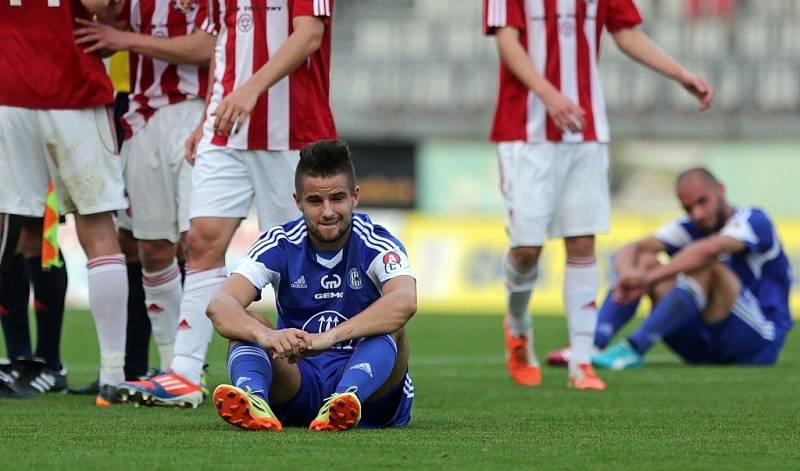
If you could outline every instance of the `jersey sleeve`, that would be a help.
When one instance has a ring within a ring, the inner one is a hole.
[[[334,0],[295,0],[292,5],[291,16],[293,18],[300,16],[311,16],[318,17],[324,20],[325,24],[328,25],[333,14]]]
[[[219,14],[220,10],[219,5],[219,0],[199,0],[200,4],[200,8],[195,19],[195,26],[204,31],[215,36],[219,33],[221,25],[220,24],[221,19]]]
[[[746,250],[755,253],[765,253],[773,247],[775,238],[774,229],[771,222],[762,211],[741,212],[737,211],[734,215],[730,217],[724,226],[720,231],[720,235],[731,237],[742,242],[746,246]]]
[[[685,219],[678,219],[661,227],[655,233],[655,238],[662,242],[666,246],[666,250],[669,255],[672,255],[693,241],[691,235],[685,227],[684,225]]]
[[[517,28],[522,31],[526,30],[526,23],[524,9],[524,0],[484,0],[483,29],[485,35],[494,35],[497,29],[508,26]]]
[[[270,285],[277,289],[280,282],[280,276],[281,270],[285,264],[285,255],[279,241],[285,237],[282,227],[278,226],[264,233],[253,243],[249,251],[241,260],[239,266],[233,271],[248,279],[258,291]]]
[[[609,8],[605,26],[609,32],[614,32],[634,27],[642,23],[642,18],[633,0],[609,0]]]
[[[405,251],[400,247],[379,252],[372,260],[367,270],[367,275],[377,287],[381,287],[391,279],[402,275],[414,277],[411,271],[409,259]]]

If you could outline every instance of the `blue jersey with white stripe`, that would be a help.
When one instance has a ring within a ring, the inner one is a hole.
[[[786,332],[793,324],[789,309],[789,297],[792,280],[792,270],[788,259],[784,252],[772,222],[764,211],[756,208],[735,208],[733,215],[726,222],[718,234],[731,237],[742,242],[746,246],[743,251],[725,256],[723,260],[736,274],[745,288],[756,297],[763,313],[775,324],[776,328]],[[671,255],[693,242],[709,235],[693,224],[686,216],[660,228],[654,236],[666,245],[667,252]]]
[[[283,225],[272,228],[258,238],[235,272],[247,277],[259,291],[270,284],[275,292],[278,315],[277,327],[301,329],[313,333],[323,332],[358,314],[377,300],[382,294],[382,287],[388,280],[401,275],[412,276],[406,251],[401,242],[382,226],[373,223],[366,214],[353,213],[350,236],[345,246],[332,257],[323,257],[313,247],[308,237],[306,225],[302,217]],[[334,350],[351,352],[357,340],[335,345]]]

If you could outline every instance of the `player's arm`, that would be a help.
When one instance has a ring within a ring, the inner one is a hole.
[[[293,32],[269,60],[243,84],[225,97],[215,112],[214,130],[217,134],[226,135],[238,131],[238,127],[252,110],[260,96],[273,85],[291,73],[310,56],[318,50],[321,44],[325,28],[325,23],[321,18],[309,16],[298,16],[293,19]]]
[[[568,129],[574,132],[579,131],[584,125],[585,110],[570,100],[565,96],[543,76],[536,71],[527,53],[519,41],[520,32],[516,27],[506,26],[497,29],[495,33],[498,52],[500,59],[519,81],[540,98],[545,105],[550,116],[558,127]]]
[[[687,70],[686,68],[655,45],[645,33],[634,27],[619,30],[611,33],[618,47],[627,55],[638,62],[675,81],[680,84],[699,100],[699,110],[704,111],[711,106],[715,94],[713,89],[704,78]]]
[[[297,329],[272,329],[249,314],[245,309],[256,298],[257,292],[250,280],[240,274],[234,273],[228,279],[219,291],[212,299],[207,308],[207,314],[216,329],[222,336],[232,340],[239,340],[257,343],[272,353],[273,358],[297,358],[304,349],[312,344],[308,333]]]
[[[90,53],[101,50],[122,51],[126,50],[145,55],[167,62],[175,64],[183,64],[206,65],[210,60],[216,40],[215,36],[203,30],[195,29],[192,34],[168,38],[159,38],[129,31],[125,31],[102,24],[81,19],[75,19],[82,27],[75,30],[76,43],[89,46],[83,51]]]
[[[312,344],[311,349],[316,352],[325,350],[340,342],[358,338],[392,333],[404,327],[415,313],[417,308],[416,281],[411,276],[401,275],[387,281],[383,286],[383,295],[368,307],[356,315],[334,328],[319,334],[311,334]]]
[[[615,254],[614,261],[617,272],[617,278],[613,286],[613,297],[615,301],[626,304],[644,295],[647,289],[644,282],[647,273],[646,269],[642,266],[641,259],[646,255],[653,257],[666,249],[665,244],[653,235],[625,245]]]
[[[740,252],[746,249],[745,243],[732,237],[724,235],[712,235],[699,240],[687,246],[671,257],[669,262],[649,272],[645,278],[645,282],[648,286],[665,279],[673,277],[680,273],[686,273],[698,270],[717,260],[721,255]]]

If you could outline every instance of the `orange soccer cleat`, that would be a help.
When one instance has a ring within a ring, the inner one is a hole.
[[[507,369],[513,381],[521,386],[532,387],[540,385],[542,377],[541,373],[541,369],[532,350],[532,342],[530,333],[526,336],[517,337],[513,336],[510,330],[506,319],[504,323],[505,346],[506,352],[506,363]]]
[[[272,412],[269,406],[265,400],[249,391],[230,385],[221,384],[213,392],[213,401],[218,413],[223,420],[234,426],[248,430],[282,431],[282,425]]]
[[[602,391],[606,389],[606,385],[599,377],[589,363],[580,363],[575,373],[569,377],[568,387],[580,390],[593,390]]]
[[[328,398],[321,408],[317,416],[309,425],[309,430],[314,431],[344,431],[355,427],[358,423],[361,417],[361,403],[355,393],[355,387],[352,387],[343,393],[334,393]]]

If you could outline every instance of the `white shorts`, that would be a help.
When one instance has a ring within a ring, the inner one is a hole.
[[[124,142],[121,153],[125,183],[130,203],[131,228],[135,239],[154,240],[162,239],[177,242],[181,233],[189,229],[189,201],[191,193],[191,178],[192,168],[184,158],[184,143],[196,126],[204,109],[202,100],[194,99],[162,107],[129,139]],[[119,221],[120,227],[126,228],[125,216],[121,216]]]
[[[205,143],[199,145],[192,176],[193,185],[192,189],[190,218],[213,217],[246,218],[254,197],[260,230],[265,230],[297,218],[301,215],[293,199],[294,185],[294,174],[299,158],[299,151],[236,150]]]
[[[41,110],[7,106],[0,106],[0,213],[42,217],[49,179],[54,179],[62,214],[74,212],[85,215],[127,208],[120,164],[117,155],[112,119],[107,108],[102,106],[92,108],[71,110]]]
[[[531,246],[543,246],[545,239],[597,234],[609,231],[610,201],[608,174],[609,164],[607,145],[595,142],[579,143],[549,143],[502,142],[497,146],[501,189],[507,212],[507,227],[512,247]]]

